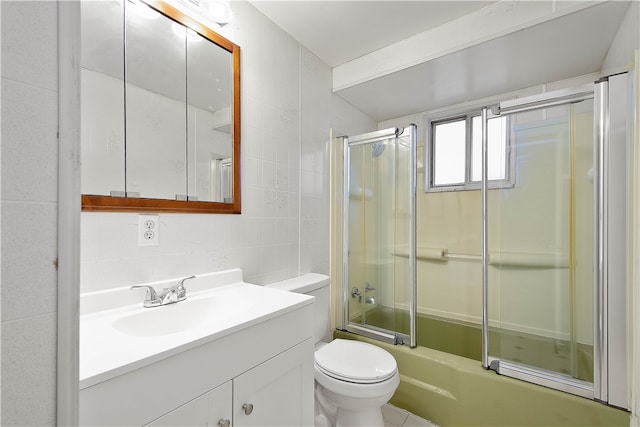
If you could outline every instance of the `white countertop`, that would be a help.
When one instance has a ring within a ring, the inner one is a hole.
[[[313,297],[250,284],[242,282],[242,271],[237,270],[199,275],[194,279],[185,282],[187,297],[186,301],[154,308],[143,308],[144,290],[115,289],[112,293],[102,292],[85,295],[85,313],[80,318],[80,390],[187,350],[313,303]],[[113,307],[119,295],[126,295],[127,306]],[[129,304],[130,294],[138,295],[139,301],[135,304]],[[101,308],[96,311],[86,307]],[[129,325],[123,329],[119,324]],[[142,332],[137,329],[142,324]],[[101,305],[100,301],[110,302]]]

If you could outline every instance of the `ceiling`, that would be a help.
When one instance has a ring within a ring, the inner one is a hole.
[[[398,1],[357,0],[353,1],[317,0],[279,1],[262,0],[252,0],[252,4],[265,15],[329,65],[334,67],[419,33],[480,9],[495,2],[491,1]]]
[[[373,77],[335,91],[339,95],[376,120],[381,121],[568,78],[600,71],[609,46],[628,8],[629,2],[612,1],[601,3],[586,3],[570,13],[556,14],[513,30],[503,35],[467,43],[459,48],[392,72]],[[474,13],[482,20],[490,16],[497,2],[419,0],[415,1],[286,1],[253,0],[251,4],[333,68],[356,62],[375,53],[425,31],[444,25],[453,20]]]

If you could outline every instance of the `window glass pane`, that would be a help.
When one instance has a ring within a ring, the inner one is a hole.
[[[488,120],[488,180],[502,180],[506,179],[506,117],[497,117]],[[471,177],[471,181],[480,181],[482,177],[482,125],[480,116],[474,116],[472,119],[472,145],[471,149],[472,153]]]
[[[434,133],[433,149],[434,151],[434,160],[433,185],[443,185],[460,184],[465,182],[465,140],[466,128],[465,119],[457,121],[437,124],[433,125]]]

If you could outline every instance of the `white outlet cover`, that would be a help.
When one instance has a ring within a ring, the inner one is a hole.
[[[159,215],[138,215],[138,227],[137,231],[138,235],[138,245],[141,246],[159,245]]]

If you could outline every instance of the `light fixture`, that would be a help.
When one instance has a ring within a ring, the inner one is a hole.
[[[222,26],[228,24],[232,19],[233,13],[230,4],[230,0],[204,0],[202,5],[205,9],[205,15],[210,19]]]
[[[230,0],[166,0],[191,16],[202,18],[212,23],[216,23],[222,27],[231,21],[233,16],[232,10],[230,4]]]

